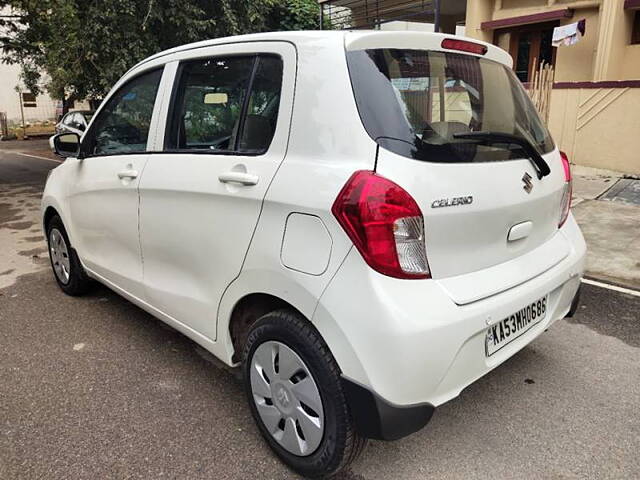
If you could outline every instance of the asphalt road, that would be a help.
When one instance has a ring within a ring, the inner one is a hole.
[[[45,249],[38,227],[37,197],[47,171],[56,164],[0,150],[0,479],[105,479],[109,478],[246,479],[287,479],[298,478],[272,455],[255,428],[238,381],[230,372],[215,365],[194,343],[102,286],[83,298],[69,298],[59,291],[48,268]],[[459,398],[439,408],[427,428],[396,443],[372,442],[359,461],[339,478],[346,480],[402,479],[535,478],[640,478],[640,298],[584,284],[583,303],[575,319],[557,322],[548,332],[503,365],[465,390]]]

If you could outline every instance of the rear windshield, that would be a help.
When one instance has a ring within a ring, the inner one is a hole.
[[[404,156],[420,160],[449,163],[498,161],[526,157],[519,145],[456,138],[456,134],[479,132],[505,133],[525,138],[542,154],[550,152],[554,147],[551,137],[519,81],[510,69],[499,63],[469,55],[421,50],[391,49],[372,49],[347,52],[348,65],[358,110],[368,134],[382,147]]]

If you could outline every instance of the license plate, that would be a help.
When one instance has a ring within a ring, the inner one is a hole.
[[[527,331],[533,326],[545,318],[547,309],[548,294],[535,301],[528,304],[516,312],[496,323],[487,329],[485,343],[487,357],[492,355]]]

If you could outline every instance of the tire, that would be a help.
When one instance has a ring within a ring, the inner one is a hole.
[[[287,310],[278,310],[261,317],[253,326],[248,335],[243,354],[243,379],[250,408],[261,433],[275,453],[295,471],[306,477],[315,478],[332,476],[355,460],[364,449],[367,441],[354,431],[352,420],[341,385],[340,369],[319,333],[300,314]],[[310,394],[315,386],[319,397]],[[277,420],[278,414],[283,420]]]
[[[71,245],[67,233],[59,216],[55,215],[51,219],[47,225],[46,230],[49,256],[54,277],[59,286],[63,292],[71,296],[79,296],[84,294],[92,287],[92,282],[86,273],[79,260],[75,250]]]

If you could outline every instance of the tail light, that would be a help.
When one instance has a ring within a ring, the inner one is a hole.
[[[370,171],[357,171],[350,178],[337,196],[332,208],[332,212],[367,263],[375,270],[385,275],[398,278],[410,279],[429,278],[430,274],[426,254],[424,238],[424,223],[421,210],[413,198],[401,187],[389,180]]]
[[[567,156],[564,152],[560,152],[560,154],[564,172],[565,182],[563,188],[560,209],[559,227],[561,227],[566,221],[568,217],[571,206],[572,192],[572,180],[569,161]]]

